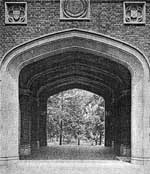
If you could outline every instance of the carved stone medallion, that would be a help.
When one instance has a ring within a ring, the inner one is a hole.
[[[145,22],[145,4],[147,3],[143,2],[138,2],[140,1],[136,2],[135,1],[131,2],[124,2],[124,23],[127,24],[144,24]]]
[[[60,18],[63,19],[87,19],[89,18],[90,8],[89,9],[90,4],[89,0],[61,0],[60,5]]]
[[[27,22],[27,4],[24,2],[6,2],[5,5],[5,23],[8,24],[26,24]]]

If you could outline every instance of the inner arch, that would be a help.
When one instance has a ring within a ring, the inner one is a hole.
[[[21,71],[19,77],[20,98],[20,102],[22,115],[22,132],[27,131],[31,138],[27,140],[23,133],[21,133],[21,143],[20,150],[22,155],[22,149],[26,147],[24,144],[28,142],[31,146],[31,150],[35,148],[38,144],[41,146],[46,146],[46,120],[47,100],[50,96],[62,91],[69,89],[78,88],[93,92],[97,94],[102,96],[105,100],[106,106],[106,124],[105,122],[106,129],[105,146],[112,146],[113,145],[117,154],[121,154],[120,149],[124,144],[124,148],[128,148],[130,151],[130,139],[131,134],[130,130],[131,110],[131,75],[128,69],[122,65],[116,62],[106,58],[92,54],[87,52],[87,53],[80,51],[76,51],[72,51],[66,52],[52,56],[46,58],[35,62],[25,66]],[[31,108],[31,111],[27,111],[24,107],[25,97],[23,93],[24,90],[28,90],[29,94],[28,95],[30,102],[34,107]],[[29,112],[31,116],[31,134],[25,127],[24,120],[26,116],[25,112]],[[125,129],[126,133],[124,135],[123,122],[120,126],[119,124],[125,120],[128,120]],[[119,131],[122,132],[118,135],[115,133]],[[115,121],[118,126],[119,127],[115,127]],[[36,132],[39,128],[38,136]],[[38,118],[40,121],[39,123]]]
[[[50,34],[49,34],[25,43],[14,48],[5,54],[1,62],[0,72],[2,85],[1,86],[1,107],[3,108],[1,111],[1,118],[7,118],[8,121],[11,116],[11,123],[4,123],[1,135],[4,140],[1,145],[1,149],[6,149],[1,152],[1,156],[6,156],[11,158],[18,157],[19,137],[19,121],[20,116],[19,105],[19,90],[21,95],[26,94],[26,99],[29,103],[29,96],[32,95],[32,91],[28,90],[28,88],[23,89],[19,89],[19,75],[21,70],[28,65],[46,58],[66,52],[73,51],[79,51],[93,54],[118,63],[122,65],[131,72],[131,91],[126,90],[122,92],[121,96],[124,96],[126,94],[131,94],[132,101],[131,105],[132,125],[132,162],[137,164],[140,159],[143,163],[143,156],[146,160],[146,154],[149,154],[149,150],[144,148],[146,145],[148,137],[148,134],[144,136],[144,131],[147,131],[147,123],[143,121],[148,119],[150,107],[149,106],[149,95],[147,95],[149,92],[149,62],[142,52],[141,52],[136,48],[128,44],[121,41],[102,34],[95,33],[83,30],[76,29],[72,29]],[[7,142],[10,142],[8,146],[10,148],[5,148]],[[45,85],[38,90],[40,91],[45,88]],[[22,101],[26,103],[23,98]],[[111,100],[115,102],[115,99]],[[6,131],[4,130],[8,130],[6,135]],[[142,143],[138,143],[142,141]],[[10,149],[14,149],[13,151]]]

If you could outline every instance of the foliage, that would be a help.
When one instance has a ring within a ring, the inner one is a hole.
[[[64,140],[65,140],[69,143],[73,139],[78,139],[78,144],[80,144],[80,139],[95,140],[99,137],[105,136],[104,135],[104,114],[105,110],[104,106],[104,102],[103,98],[93,93],[78,89],[71,89],[73,90],[69,90],[61,92],[50,97],[49,98],[47,104],[47,127],[49,138],[54,138],[58,139],[62,134]]]

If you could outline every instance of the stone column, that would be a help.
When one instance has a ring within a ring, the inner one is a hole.
[[[112,118],[112,126],[113,124],[112,128],[113,126],[112,131],[112,139],[114,147],[115,152],[118,156],[119,155],[120,149],[120,122],[119,111],[119,107],[117,99],[115,98],[112,104],[111,105],[113,115]]]
[[[47,98],[43,97],[45,98],[40,98],[39,111],[40,109],[39,113],[40,111],[39,116],[39,145],[42,146],[47,146],[47,132],[46,128],[47,114]]]
[[[31,121],[31,149],[33,150],[38,148],[39,146],[39,138],[38,133],[39,135],[38,131],[39,133],[39,126],[38,128],[39,120],[38,122],[39,118],[39,114],[38,110],[39,110],[38,106],[38,102],[37,98],[33,97],[32,98],[32,105],[31,110],[32,108],[31,112],[32,116]]]
[[[131,97],[130,90],[125,90],[121,92],[117,102],[118,102],[118,123],[119,121],[117,132],[119,133],[118,142],[117,140],[119,147],[119,155],[124,156],[131,156]]]
[[[131,106],[132,104],[131,115],[132,115],[131,120],[131,162],[135,164],[142,164],[142,165],[146,162],[150,161],[149,158],[147,161],[147,155],[149,155],[150,153],[145,153],[144,155],[145,147],[143,147],[144,143],[143,140],[147,140],[148,143],[148,134],[145,134],[144,129],[147,129],[148,124],[148,120],[147,119],[149,115],[150,111],[150,105],[148,104],[149,98],[150,85],[149,82],[141,80],[137,81],[139,82],[133,81],[132,82],[132,94],[131,92],[132,97]],[[145,92],[144,94],[143,92],[143,88]],[[149,145],[148,148],[150,147]],[[147,89],[144,89],[145,88]]]
[[[0,165],[7,165],[7,162],[10,160],[18,160],[19,158],[19,147],[18,149],[19,141],[18,139],[19,135],[19,110],[19,104],[18,106],[19,101],[18,92],[16,94],[16,91],[18,91],[18,81],[13,79],[11,75],[8,73],[4,73],[0,72]]]
[[[121,127],[121,141],[120,154],[124,156],[131,156],[131,98],[130,91],[123,91],[122,96],[120,98],[120,102],[119,102],[121,106],[120,107],[120,115],[121,119],[120,123]]]
[[[110,117],[110,111],[107,111],[106,109],[105,114],[105,145],[106,147],[111,146],[111,137],[110,126],[111,122]]]
[[[20,132],[21,130],[20,137],[20,144],[19,148],[20,156],[30,155],[31,151],[31,124],[32,108],[32,101],[31,92],[28,90],[20,90],[20,111],[21,125]]]
[[[111,103],[106,100],[105,101],[105,146],[110,147],[112,146],[112,121],[113,117],[111,107]]]

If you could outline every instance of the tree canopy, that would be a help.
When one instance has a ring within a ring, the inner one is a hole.
[[[99,139],[99,143],[100,145],[104,136],[104,130],[105,102],[103,98],[102,97],[90,92],[84,90],[78,89],[73,89],[65,91],[61,92],[49,97],[47,103],[47,126],[48,138],[51,139],[61,139],[61,141],[67,141],[65,142],[70,143],[74,138],[74,140],[78,140],[78,145],[80,145],[80,140],[84,140],[91,141],[95,140],[96,145]]]

